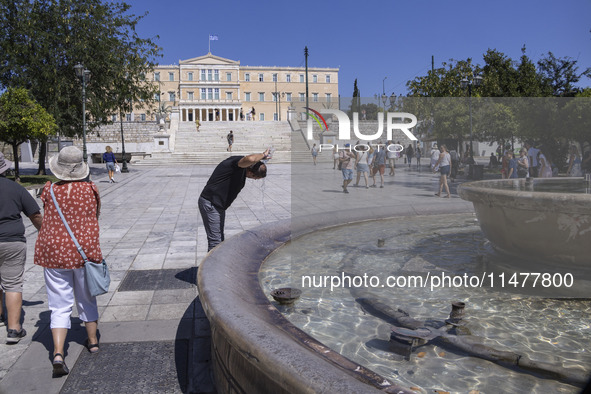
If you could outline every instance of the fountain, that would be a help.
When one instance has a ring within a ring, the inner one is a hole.
[[[461,198],[472,202],[482,230],[486,237],[498,248],[515,255],[533,257],[536,261],[534,267],[520,267],[524,270],[535,267],[541,262],[560,263],[562,268],[571,268],[591,272],[591,255],[588,250],[591,243],[591,195],[589,191],[589,182],[583,178],[526,178],[519,179],[482,181],[467,183],[460,186],[458,192]]]

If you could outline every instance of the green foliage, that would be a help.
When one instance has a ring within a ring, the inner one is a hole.
[[[136,16],[130,12],[130,6],[125,3],[115,3],[98,0],[60,0],[54,1],[32,0],[0,0],[0,60],[0,87],[26,87],[40,104],[53,115],[62,134],[72,136],[82,133],[81,83],[75,75],[74,66],[81,62],[91,73],[92,77],[87,86],[87,108],[90,126],[109,122],[109,115],[120,111],[126,99],[134,102],[141,99],[153,101],[154,89],[142,79],[154,66],[153,59],[160,55],[160,49],[151,40],[139,37],[134,29],[143,16]]]
[[[0,140],[12,145],[15,162],[16,177],[18,180],[18,145],[30,139],[37,139],[44,140],[50,135],[54,134],[57,128],[54,118],[40,105],[33,100],[26,89],[22,88],[9,88],[0,97]]]
[[[52,116],[40,105],[31,99],[26,89],[20,88],[9,88],[0,97],[0,140],[4,141],[12,145],[18,145],[30,139],[36,139],[45,137],[54,134],[56,130],[56,125]]]

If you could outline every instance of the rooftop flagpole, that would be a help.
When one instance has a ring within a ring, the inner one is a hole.
[[[218,36],[216,35],[209,34],[208,51],[210,54],[211,52],[211,41],[218,40]]]

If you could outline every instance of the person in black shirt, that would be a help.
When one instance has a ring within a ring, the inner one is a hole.
[[[26,260],[26,249],[25,226],[21,215],[21,211],[28,217],[37,230],[41,229],[42,217],[38,204],[25,188],[4,176],[12,163],[4,158],[4,156],[0,151],[0,286],[0,291],[5,290],[5,300],[7,312],[7,320],[2,315],[2,297],[0,297],[0,326],[6,324],[8,328],[6,339],[7,343],[17,343],[27,334],[20,321],[22,305],[23,277]]]
[[[267,169],[265,164],[260,160],[267,160],[271,158],[268,148],[264,153],[254,154],[246,156],[231,156],[220,163],[214,170],[202,192],[199,198],[198,203],[199,208],[206,231],[208,242],[208,252],[224,240],[224,232],[225,212],[236,198],[245,185],[246,178],[257,179],[263,179],[266,175]]]

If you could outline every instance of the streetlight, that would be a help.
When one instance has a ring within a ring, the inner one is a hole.
[[[385,80],[387,79],[387,75],[383,80],[383,87],[382,100],[384,104],[384,113],[386,109],[385,108],[387,96],[385,94]]]
[[[481,85],[482,81],[482,77],[478,76],[474,76],[472,73],[472,77],[469,81],[465,76],[461,81],[461,86],[463,89],[468,88],[469,100],[469,105],[470,127],[470,152],[471,162],[474,163],[473,154],[473,140],[472,117],[472,109],[471,105],[472,89],[472,85],[477,86]]]
[[[82,109],[83,131],[83,159],[87,164],[87,158],[86,135],[86,116],[85,112],[86,92],[86,83],[90,80],[91,72],[87,69],[80,63],[79,63],[74,66],[75,72],[77,76],[81,80],[82,84]]]

